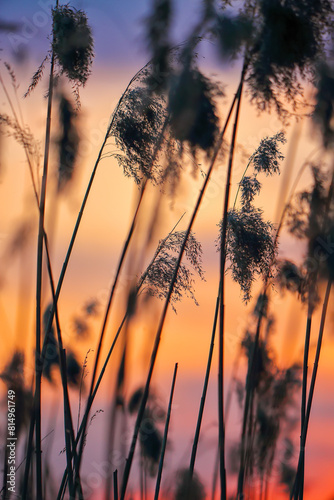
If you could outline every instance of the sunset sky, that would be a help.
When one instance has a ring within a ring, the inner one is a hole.
[[[81,143],[75,183],[68,195],[55,206],[50,201],[46,209],[46,222],[52,229],[52,258],[54,275],[58,277],[85,189],[113,110],[130,79],[149,59],[144,38],[144,21],[150,1],[72,1],[75,7],[86,11],[93,30],[95,53],[92,74],[85,88],[80,91],[81,105],[80,129]],[[164,480],[166,484],[176,469],[188,465],[206,365],[219,277],[219,258],[215,243],[222,211],[226,161],[215,169],[193,230],[203,246],[203,264],[206,282],[196,278],[195,288],[198,307],[187,297],[177,307],[177,314],[169,310],[153,381],[155,390],[163,404],[167,405],[174,364],[179,363]],[[105,303],[136,204],[138,190],[131,179],[125,177],[114,158],[105,158],[100,164],[75,245],[59,303],[64,343],[77,353],[78,361],[82,363],[88,349],[95,349]],[[2,338],[0,364],[1,371],[15,349],[25,348],[27,357],[27,380],[31,382],[33,359],[37,217],[28,170],[23,152],[13,139],[1,138],[0,204],[0,325]],[[1,63],[0,73],[12,93],[10,81],[2,62],[9,61],[16,74],[20,104],[24,119],[43,149],[46,109],[47,65],[43,79],[36,91],[26,99],[21,98],[49,47],[47,37],[52,29],[46,8],[53,3],[46,0],[35,1],[1,0],[1,21],[19,23],[16,33],[0,33]],[[334,434],[334,338],[333,334],[334,310],[331,298],[307,442],[305,500],[333,500]],[[281,180],[291,186],[303,161],[319,147],[315,128],[306,119],[285,129],[288,142],[282,149],[285,156],[280,177],[262,178],[263,190],[256,203],[274,223],[278,223],[277,214],[282,208],[280,200]],[[291,295],[282,296],[277,288],[272,293],[272,308],[276,318],[273,341],[279,368],[302,361],[303,336],[306,322],[305,308]],[[283,126],[274,114],[259,114],[250,103],[246,92],[243,98],[238,139],[238,148],[232,183],[231,204],[247,161],[263,137],[276,134]],[[128,331],[132,341],[129,356],[126,388],[127,396],[145,381],[152,343],[161,310],[161,303],[153,300]],[[185,230],[203,178],[193,178],[187,169],[174,202],[164,196],[153,240],[144,259],[144,264],[150,261],[159,239],[164,237],[184,213],[179,229]],[[209,493],[217,445],[217,348],[213,364],[196,468]],[[83,469],[89,475],[104,459],[109,407],[113,386],[114,363],[106,375],[91,412],[102,409],[89,429]],[[228,277],[226,285],[226,387],[229,383],[232,365],[255,303],[244,304],[239,287]],[[240,70],[239,62],[232,67],[220,63],[209,42],[204,42],[199,58],[200,67],[224,83],[226,96],[220,104],[223,118],[236,89]],[[54,420],[58,390],[43,381],[43,398],[45,409],[43,424],[44,435],[55,426],[53,449],[56,478],[61,477],[66,457],[57,453],[64,447],[61,425],[62,409],[58,408],[57,424]],[[124,294],[133,275],[144,269],[133,269],[131,257],[126,262],[120,282],[104,345],[103,359],[125,311]],[[185,39],[197,17],[200,1],[180,0],[176,3],[174,37],[176,42]],[[96,298],[101,304],[99,317],[91,320],[89,337],[80,341],[73,337],[72,319],[82,314],[83,305]],[[34,224],[27,248],[14,257],[8,255],[8,244],[22,220],[31,220]],[[301,260],[305,248],[284,231],[278,250],[283,257]],[[234,397],[226,434],[228,447],[239,439],[241,414]],[[156,191],[152,189],[141,219],[142,229],[152,215]],[[311,346],[310,369],[312,367],[320,315],[317,311]],[[4,93],[0,91],[0,112],[11,114]],[[307,172],[300,182],[300,187],[310,186],[310,176]],[[78,393],[73,391],[73,415],[78,409]],[[45,284],[44,307],[50,299],[47,280]],[[93,356],[88,356],[88,378],[92,370]],[[271,499],[287,498],[276,489]],[[50,170],[57,164],[52,147]],[[231,475],[229,484],[235,488],[236,476]],[[254,297],[261,287],[257,282],[253,291]],[[56,142],[57,130],[55,125],[51,132]],[[239,376],[244,380],[245,368],[243,364]],[[298,429],[294,440],[298,450]],[[287,166],[291,174],[287,177],[284,172]],[[138,243],[142,233],[138,232],[136,236]],[[52,197],[52,181],[48,193]],[[116,361],[120,351],[116,349]]]

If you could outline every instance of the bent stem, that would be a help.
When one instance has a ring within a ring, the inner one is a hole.
[[[226,129],[228,124],[236,101],[236,95],[231,105],[225,124],[219,137],[213,155],[212,160],[205,179],[188,226],[183,243],[181,247],[172,280],[169,288],[164,307],[158,328],[151,356],[150,365],[144,390],[137,416],[131,444],[125,467],[122,485],[121,489],[120,500],[124,500],[126,492],[133,459],[140,426],[143,418],[146,404],[148,397],[151,380],[160,343],[161,335],[170,301],[176,281],[178,272],[188,239],[198,212],[208,183],[214,166],[220,149],[222,144]]]

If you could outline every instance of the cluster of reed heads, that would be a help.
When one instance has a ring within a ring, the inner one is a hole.
[[[52,10],[52,32],[46,57],[34,75],[24,98],[28,99],[48,71],[46,132],[43,156],[22,117],[17,96],[18,87],[12,66],[5,62],[6,79],[0,75],[0,84],[11,113],[0,115],[1,133],[14,138],[25,154],[30,176],[37,220],[25,220],[6,248],[5,255],[20,255],[31,242],[34,224],[38,229],[37,245],[34,374],[30,381],[25,374],[25,352],[15,349],[1,373],[2,383],[16,394],[16,436],[22,458],[16,465],[16,497],[26,499],[89,499],[93,494],[81,474],[88,431],[93,419],[102,417],[91,409],[102,381],[108,376],[109,363],[113,363],[115,376],[110,397],[107,438],[108,470],[97,497],[118,500],[137,498],[214,499],[275,498],[275,491],[285,491],[287,498],[303,500],[306,476],[307,435],[334,270],[333,252],[330,244],[334,231],[334,165],[332,156],[333,136],[334,64],[332,58],[333,5],[330,0],[288,0],[202,1],[198,21],[190,28],[185,41],[176,45],[172,40],[174,8],[172,0],[154,0],[144,25],[145,39],[151,60],[132,77],[111,116],[87,186],[59,277],[54,277],[51,250],[53,229],[46,224],[46,211],[56,212],[58,204],[69,195],[79,169],[80,135],[77,124],[80,114],[80,90],[89,77],[94,56],[92,32],[85,12],[57,2]],[[177,362],[171,379],[170,400],[163,410],[151,385],[167,314],[186,296],[196,303],[194,278],[204,279],[202,247],[192,230],[214,168],[224,169],[226,179],[216,243],[219,260],[216,300],[203,387],[189,461],[175,473],[172,486],[164,487],[164,462],[168,459],[169,421],[173,418],[172,403],[177,377]],[[59,300],[76,239],[99,165],[112,157],[139,188],[133,216],[105,305],[90,299],[73,322],[78,339],[89,339],[91,349],[81,364],[74,347],[63,342]],[[302,164],[275,224],[265,219],[264,211],[256,205],[264,177],[278,175],[284,157],[285,131],[294,120],[312,119],[321,139],[316,153]],[[277,364],[271,335],[276,318],[271,296],[278,291],[298,297],[305,313],[305,341],[303,357],[284,369]],[[230,195],[240,115],[245,91],[259,113],[276,113],[282,122],[282,130],[262,139],[246,161],[234,201]],[[145,382],[131,395],[126,392],[130,324],[157,299],[162,301]],[[243,301],[252,302],[253,285],[260,289],[236,357],[227,395],[224,365],[226,274],[239,284]],[[215,344],[218,351],[218,424],[216,462],[211,485],[196,468],[196,458]],[[178,187],[187,175],[197,176],[200,172],[202,185],[192,211],[181,218],[159,243],[150,257],[162,199],[180,196]],[[52,473],[52,452],[43,451],[45,410],[42,389],[50,384],[57,388],[62,405],[65,466],[62,477]],[[232,63],[241,70],[231,103],[225,95],[223,83],[206,76],[199,64],[197,55],[208,39],[227,70]],[[120,324],[110,324],[109,317],[125,264],[131,261],[134,272],[125,295],[125,306]],[[304,242],[305,256],[297,261],[280,258],[279,243],[283,228]],[[227,448],[225,438],[232,396],[238,399],[241,418],[240,438],[233,448]],[[135,236],[144,201],[153,205],[140,242]],[[14,498],[7,485],[8,457],[4,446],[2,498]],[[126,444],[118,442],[118,428],[123,425],[130,427],[133,437]],[[300,193],[297,184],[307,170],[312,176],[311,186]],[[317,341],[313,370],[308,370],[311,334]],[[313,105],[304,101],[305,84],[313,87]],[[53,120],[60,122],[57,140],[50,136]],[[50,154],[57,154],[57,171],[49,171]],[[247,366],[244,379],[237,371],[240,359]],[[313,316],[317,308],[322,312],[318,331]],[[50,200],[47,179],[56,179]],[[114,339],[106,344],[106,327],[113,331]],[[116,465],[111,458],[122,447],[122,454]],[[78,416],[73,415],[73,399],[79,408]],[[115,356],[116,343],[120,357]]]

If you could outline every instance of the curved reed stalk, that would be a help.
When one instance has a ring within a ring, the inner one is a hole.
[[[124,500],[133,459],[139,431],[149,393],[150,384],[160,343],[161,335],[170,301],[174,288],[178,272],[188,239],[198,212],[208,183],[214,166],[223,141],[224,135],[237,99],[237,95],[235,95],[223,128],[217,141],[210,166],[201,189],[192,215],[185,236],[178,258],[172,281],[170,285],[156,335],[151,357],[150,365],[144,390],[140,406],[138,412],[131,444],[125,467],[121,489],[120,500]]]

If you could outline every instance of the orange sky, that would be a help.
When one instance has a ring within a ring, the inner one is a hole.
[[[163,335],[154,382],[166,402],[168,397],[168,385],[175,361],[180,364],[175,400],[177,407],[171,429],[171,438],[176,449],[178,441],[182,444],[175,454],[180,458],[185,451],[182,447],[190,440],[194,429],[210,338],[218,278],[218,257],[214,248],[223,197],[224,175],[216,168],[194,230],[203,245],[206,282],[196,282],[196,295],[201,307],[196,307],[188,298],[179,306],[177,315],[170,311]],[[104,300],[114,274],[120,249],[130,223],[137,191],[131,179],[125,179],[114,159],[106,159],[100,165],[78,236],[60,300],[61,319],[65,343],[71,346],[71,318],[79,313],[84,303],[94,297]],[[115,73],[96,67],[92,79],[82,94],[82,156],[80,160],[80,175],[69,199],[59,207],[53,249],[54,275],[58,276],[86,184],[104,134],[109,115],[126,85],[131,71],[127,68]],[[334,399],[331,381],[334,375],[334,344],[331,335],[333,318],[328,317],[308,440],[306,500],[315,498],[330,500],[334,459]],[[18,302],[20,276],[19,259],[4,261],[1,269],[6,283],[0,291],[0,318],[4,347],[0,361],[2,368],[10,355],[13,338],[18,346],[31,344],[33,324],[36,233],[36,228],[25,258],[22,303]],[[0,187],[0,251],[4,250],[13,230],[24,214],[35,209],[28,193],[30,186],[23,154],[10,139],[5,143],[3,168]],[[280,367],[299,360],[306,313],[292,298],[284,299],[274,290],[273,295],[273,308],[278,320],[274,342]],[[227,279],[226,367],[228,374],[251,307],[243,305],[238,287]],[[283,127],[274,116],[258,116],[245,97],[242,109],[238,141],[245,149],[247,155],[251,154],[264,136],[275,134]],[[198,180],[188,179],[183,181],[182,196],[176,199],[173,209],[165,202],[157,238],[165,236],[184,211],[188,212],[179,228],[184,230],[201,182],[200,176]],[[149,357],[149,344],[143,338],[154,335],[153,327],[142,323],[132,329],[131,334],[136,340],[130,356],[130,380],[128,390],[143,382]],[[36,136],[42,141],[44,132],[45,104],[40,91],[22,104],[24,116]],[[258,201],[268,217],[275,217],[280,185],[280,177],[263,181],[264,189]],[[211,426],[211,441],[214,435],[217,420],[215,398],[217,371],[217,351],[215,353],[210,396],[203,426]],[[303,127],[292,175],[292,179],[303,160],[316,145],[312,140],[310,126],[306,123]],[[76,343],[79,360],[83,359],[88,348],[95,348],[95,339],[101,323],[97,320],[91,325],[94,332],[85,343]],[[127,284],[127,265],[120,283],[115,311],[112,315],[110,325],[114,324],[122,314],[124,305],[121,299],[121,291]],[[300,249],[284,235],[281,251],[293,258]],[[245,165],[239,158],[234,170],[232,190],[232,200]],[[106,403],[104,397],[111,392],[108,376],[101,389],[96,408]],[[17,323],[17,304],[24,308],[24,313],[29,319]],[[102,451],[96,451],[92,442],[88,441],[89,452],[101,456]],[[207,456],[203,450],[203,459],[199,454],[199,465],[203,468]],[[235,89],[231,76],[228,98]],[[112,338],[114,328],[109,327],[107,339]],[[2,111],[8,111],[2,95]],[[46,402],[50,396],[47,390],[43,394]],[[154,314],[155,324],[158,319],[158,309]],[[240,419],[235,409],[233,419]],[[237,439],[237,432],[234,428],[232,435]],[[214,454],[210,452],[210,468]],[[20,87],[24,88],[27,82],[23,81]],[[83,467],[90,467],[88,460]],[[291,128],[286,132],[289,139]]]

